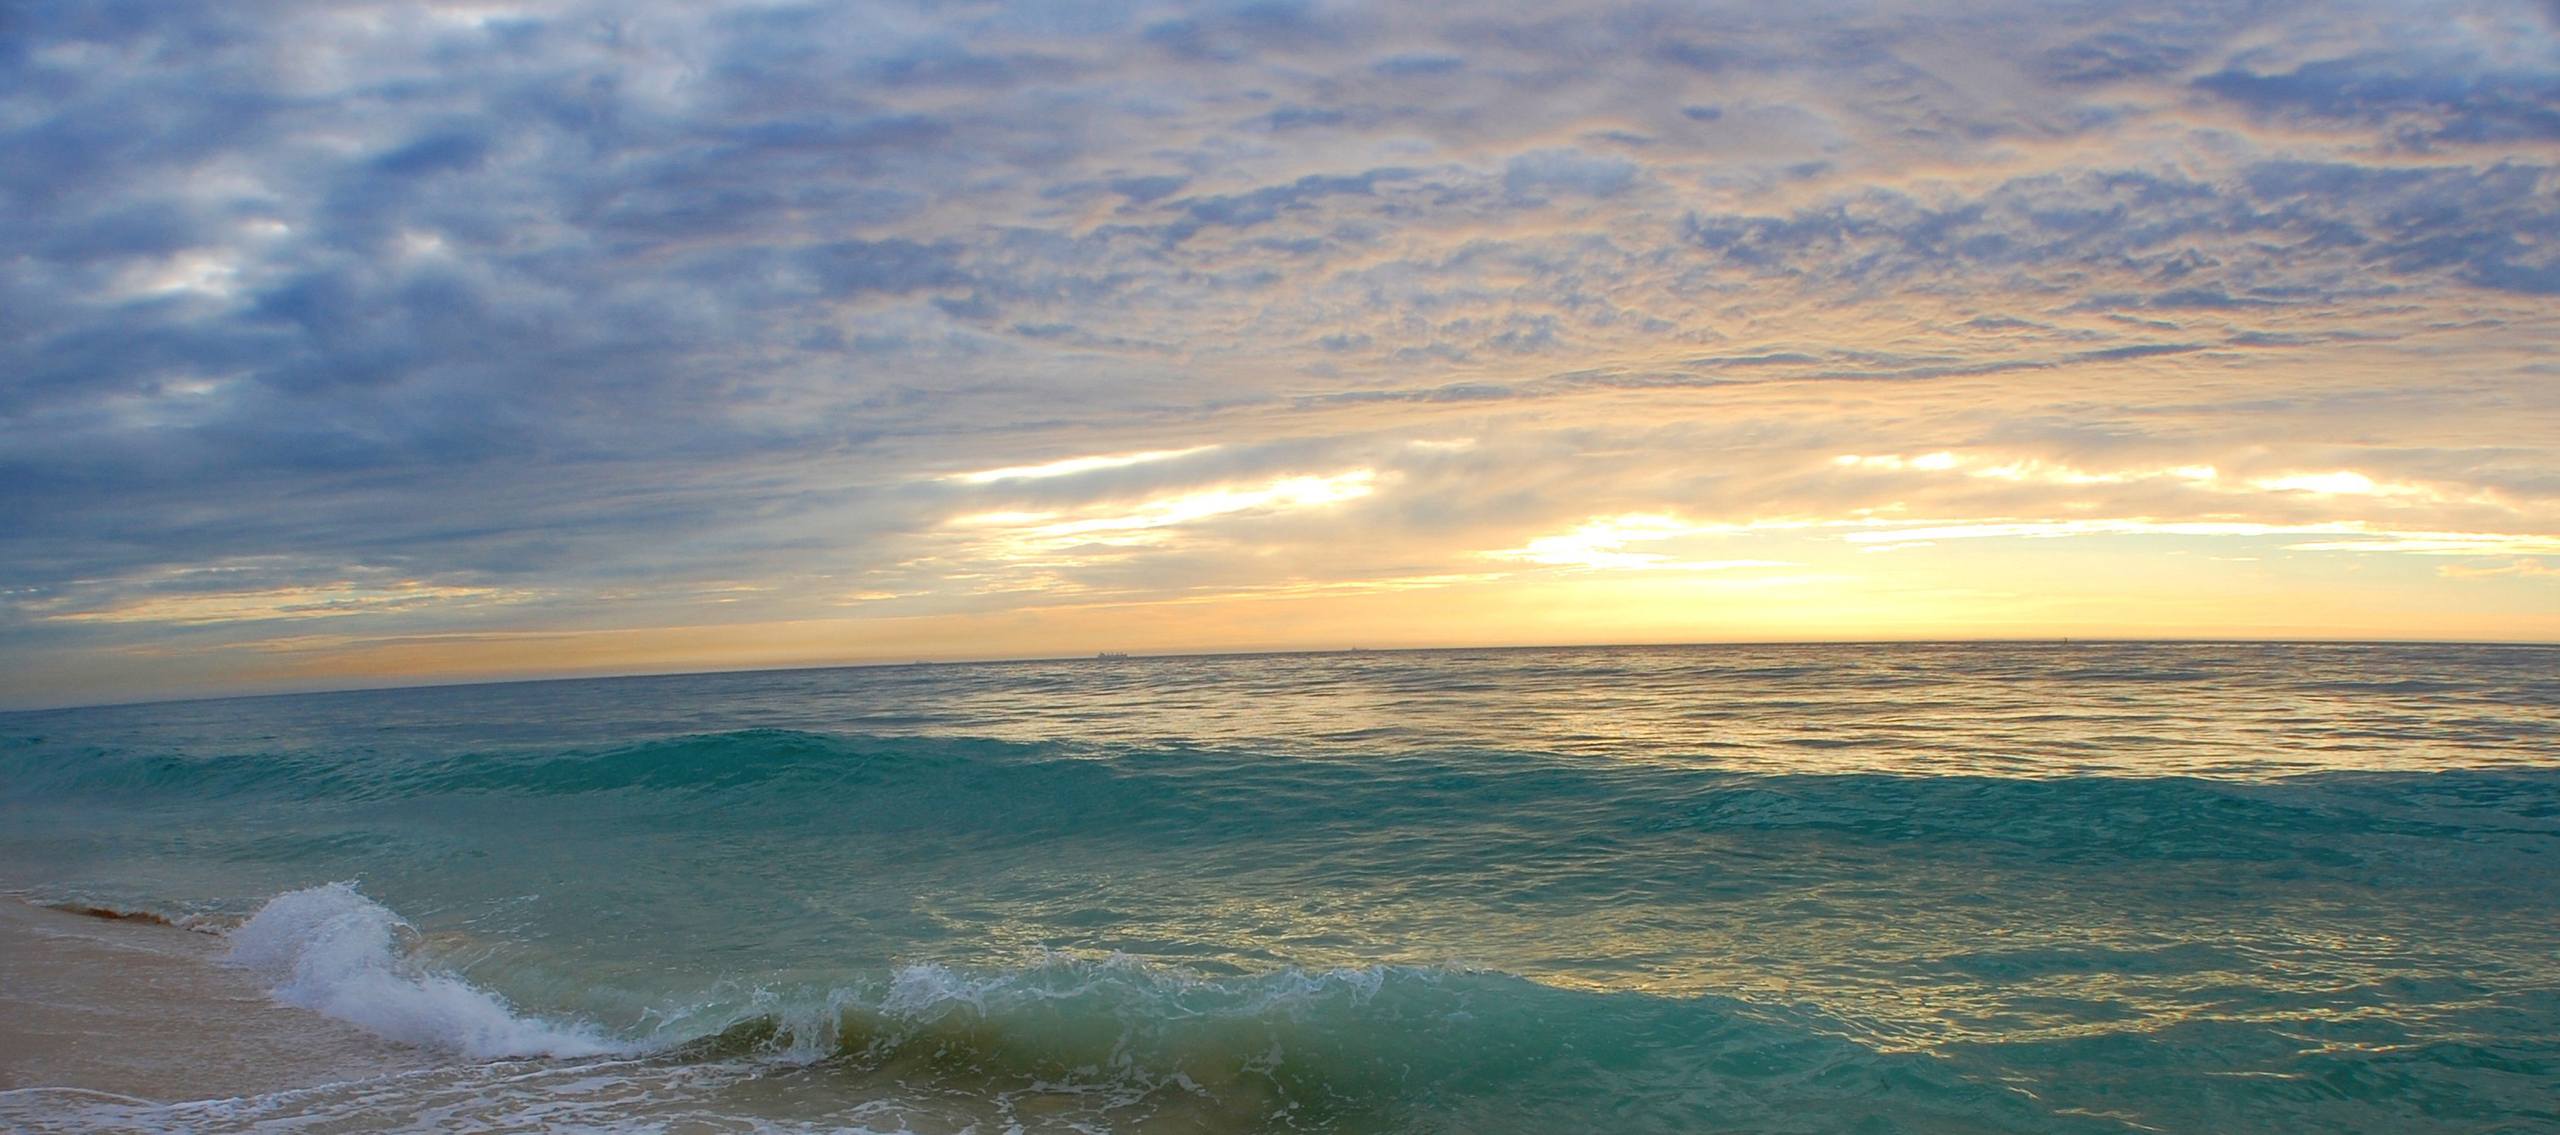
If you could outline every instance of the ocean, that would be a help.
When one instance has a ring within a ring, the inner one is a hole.
[[[0,885],[37,905],[143,914],[207,932],[61,916],[101,942],[154,933],[204,945],[153,954],[151,974],[199,971],[310,1015],[162,989],[199,1058],[294,1066],[305,1019],[381,1044],[382,1063],[244,1096],[5,1085],[0,1128],[29,1131],[1696,1132],[2560,1132],[2560,649],[2445,645],[2072,643],[1717,646],[1152,657],[588,680],[236,699],[0,715]],[[22,986],[56,972],[17,961]]]

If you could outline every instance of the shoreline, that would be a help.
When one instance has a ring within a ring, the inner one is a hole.
[[[49,1094],[159,1105],[270,1094],[433,1067],[434,1054],[390,1041],[343,1022],[276,1002],[254,976],[223,964],[226,942],[220,934],[182,928],[156,916],[109,910],[65,910],[0,895],[0,1095],[22,1103]]]

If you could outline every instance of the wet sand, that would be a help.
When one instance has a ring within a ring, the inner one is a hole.
[[[901,1085],[870,1074],[844,1080],[826,1068],[620,1057],[471,1062],[388,1041],[337,1020],[274,1003],[251,975],[225,965],[222,938],[153,921],[99,917],[37,906],[0,891],[0,1131],[15,1135],[246,1135],[282,1129],[314,1135],[380,1135],[385,1132],[516,1132],[560,1129],[704,1133],[766,1128],[959,1135],[975,1130],[1089,1131],[1071,1115],[1051,1116],[1087,1102],[1080,1092],[907,1100]],[[1164,1113],[1142,1117],[1134,1129],[1188,1134],[1232,1128],[1186,1111],[1179,1096]]]
[[[331,1019],[274,1003],[250,976],[220,963],[226,947],[219,937],[149,921],[97,917],[34,906],[13,896],[0,896],[0,1089],[19,1107],[58,1093],[65,1103],[108,1096],[159,1103],[240,1097],[370,1077],[428,1066],[429,1055]]]

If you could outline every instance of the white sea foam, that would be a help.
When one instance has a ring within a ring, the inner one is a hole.
[[[282,1132],[357,1131],[397,1135],[492,1135],[533,1131],[618,1135],[655,1135],[669,1131],[726,1131],[749,1135],[910,1135],[900,1117],[923,1112],[898,1099],[831,1099],[812,1102],[808,1116],[756,1115],[729,1095],[737,1084],[756,1080],[764,1071],[747,1065],[671,1066],[608,1058],[592,1060],[463,1064],[251,1096],[167,1103],[66,1087],[0,1090],[0,1130],[15,1135],[277,1135]],[[926,1130],[968,1130],[978,1115],[954,1114]],[[976,1131],[1003,1130],[980,1120]]]
[[[411,954],[418,932],[396,913],[361,894],[351,883],[333,883],[277,895],[230,935],[229,962],[262,975],[278,1001],[324,1014],[401,1042],[450,1051],[478,1060],[517,1056],[587,1056],[617,1049],[592,1030],[516,1014],[503,999],[456,976],[423,967]]]

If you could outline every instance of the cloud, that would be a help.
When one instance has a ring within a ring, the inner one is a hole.
[[[2477,566],[2462,564],[2448,564],[2440,567],[2437,573],[2448,578],[2463,579],[2481,579],[2508,578],[2533,579],[2560,578],[2560,570],[2553,569],[2542,560],[2534,558],[2518,558],[2499,565]]]
[[[1269,223],[1290,212],[1310,209],[1332,196],[1372,196],[1381,181],[1409,177],[1410,171],[1390,167],[1350,175],[1309,174],[1282,185],[1271,185],[1240,193],[1190,198],[1176,202],[1190,223],[1174,229],[1174,239],[1183,239],[1205,226],[1251,228]]]
[[[2405,57],[2391,52],[2349,58],[2317,60],[2284,72],[2263,74],[2234,68],[2196,79],[2195,87],[2264,113],[2310,119],[2338,119],[2387,129],[2406,145],[2508,143],[2560,139],[2560,81],[2544,58],[2533,69],[2506,71],[2485,59],[2430,61],[2421,69],[2412,69]]]
[[[2560,235],[2551,105],[2560,53],[2547,13],[2512,4],[2337,9],[1587,4],[1541,11],[1243,3],[1179,8],[561,3],[491,11],[398,5],[29,8],[0,39],[0,623],[40,644],[0,655],[19,674],[179,627],[196,643],[248,642],[288,610],[361,634],[533,633],[561,625],[835,617],[846,593],[968,607],[953,515],[1049,514],[1005,531],[1128,545],[1048,569],[1056,582],[1118,599],[1350,594],[1376,580],[1525,580],[1566,566],[1484,556],[1630,514],[1722,524],[1893,509],[1962,526],[2100,521],[2344,527],[2297,543],[2453,547],[2466,532],[2523,543],[2554,531],[2560,472],[2542,438]],[[1320,505],[1251,507],[1135,529],[1053,530],[1271,485],[1372,469],[1365,493]],[[1808,563],[1777,529],[1759,549],[1628,539],[1592,555]],[[1841,454],[1963,457],[1952,469],[1833,467]],[[269,565],[199,594],[208,566]],[[1458,435],[1473,448],[1431,455],[1406,441]],[[2142,471],[2214,467],[2214,485]]]
[[[948,243],[930,246],[907,240],[893,239],[877,241],[834,241],[804,249],[800,259],[829,296],[847,296],[870,292],[905,294],[925,289],[956,287],[971,280],[955,263],[956,247]]]
[[[962,484],[976,485],[1015,480],[1032,480],[1069,476],[1191,456],[1213,450],[1216,446],[1197,446],[1184,449],[1066,458],[1034,465],[997,468],[951,475],[943,479]]]
[[[1467,63],[1462,57],[1445,54],[1416,53],[1395,55],[1378,61],[1371,66],[1378,74],[1399,78],[1409,78],[1448,75],[1464,69]]]
[[[1634,162],[1622,159],[1593,157],[1572,151],[1545,150],[1514,157],[1507,163],[1503,181],[1505,190],[1515,197],[1532,198],[1548,194],[1569,194],[1605,198],[1624,192],[1635,181],[1640,169]]]
[[[1630,551],[1629,546],[1725,532],[1724,526],[1695,524],[1661,514],[1631,514],[1590,520],[1568,533],[1536,537],[1520,548],[1487,553],[1496,558],[1518,560],[1546,566],[1601,570],[1715,572],[1794,566],[1786,561],[1756,560],[1682,560],[1666,553]]]
[[[322,586],[163,596],[98,608],[72,608],[41,612],[41,619],[74,623],[142,623],[176,627],[401,613],[426,607],[528,600],[530,593],[508,593],[489,588],[431,586],[415,581],[400,581],[384,588],[345,583]]]
[[[2086,280],[2093,271],[2129,286],[2127,294],[2089,288],[2084,303],[2174,309],[2233,310],[2326,301],[2371,284],[2374,276],[2446,276],[2501,291],[2540,292],[2553,268],[2539,245],[2516,234],[2560,231],[2560,214],[2541,190],[2551,170],[2525,167],[2405,169],[2275,160],[2238,169],[2244,189],[2163,172],[2119,168],[2011,179],[1982,193],[1933,199],[1905,192],[1863,191],[1777,216],[1693,213],[1682,222],[1685,241],[1732,269],[1835,287],[1926,286],[1953,279],[2003,275],[2060,284],[2055,272]],[[2137,300],[2129,292],[2145,280],[2181,283]]]

